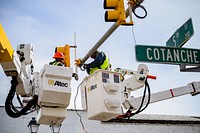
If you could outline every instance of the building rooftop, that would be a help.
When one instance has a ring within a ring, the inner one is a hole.
[[[123,122],[128,123],[143,123],[160,124],[200,124],[200,116],[189,116],[169,115],[165,115],[149,114],[138,114],[133,116],[129,119],[113,119],[107,122],[114,122],[125,123]]]

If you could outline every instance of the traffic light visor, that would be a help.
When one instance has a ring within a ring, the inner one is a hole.
[[[105,21],[108,22],[116,22],[119,17],[120,13],[121,12],[115,11],[106,11],[105,14]]]
[[[104,0],[104,9],[115,9],[116,8],[118,4],[118,0]]]

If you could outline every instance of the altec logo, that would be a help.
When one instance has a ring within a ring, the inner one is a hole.
[[[63,82],[59,81],[55,80],[57,81],[49,79],[48,81],[48,85],[57,86],[64,87],[68,87],[68,83]]]
[[[88,88],[88,92],[89,92],[97,88],[97,84],[93,85],[89,87]]]

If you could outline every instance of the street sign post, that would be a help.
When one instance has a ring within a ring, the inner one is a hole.
[[[172,47],[154,46],[140,45],[136,45],[135,47],[136,59],[137,61],[157,63],[172,64],[186,64],[194,66],[199,66],[200,64],[200,49],[181,48]]]
[[[181,27],[174,32],[174,33],[169,39],[166,43],[166,46],[178,47],[182,47],[192,36],[194,33],[192,21],[191,17],[189,20],[184,23]]]

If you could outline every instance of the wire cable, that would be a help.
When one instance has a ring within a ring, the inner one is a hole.
[[[137,111],[135,112],[130,114],[130,116],[128,116],[128,119],[134,115],[139,113],[146,109],[150,102],[150,98],[151,94],[150,87],[147,81],[147,78],[145,81],[145,87],[142,99],[141,104]],[[145,106],[143,107],[145,96],[146,98],[146,90],[148,90],[148,95],[147,93],[148,97],[148,100]]]
[[[85,130],[84,125],[85,124],[83,124],[81,115],[79,114],[76,108],[76,101],[78,94],[80,85],[84,82],[83,81],[78,85],[76,94],[74,100],[74,108],[76,113],[79,117],[79,118],[82,128],[85,133],[89,133]]]
[[[145,81],[145,86],[141,102],[140,106],[137,110],[137,112],[136,110],[133,114],[130,109],[134,108],[131,106],[128,111],[124,114],[117,117],[115,118],[117,119],[124,120],[122,119],[128,118],[127,120],[131,119],[129,118],[131,117],[136,114],[140,113],[141,112],[145,109],[146,109],[150,102],[150,98],[151,92],[150,91],[150,87],[147,81],[147,78]],[[147,96],[148,96],[148,100],[146,104],[145,105],[144,107],[143,103],[144,105],[144,101],[146,97]],[[148,91],[148,94],[146,95],[146,91]]]
[[[136,44],[136,38],[134,32],[134,27],[132,25],[132,35],[134,42],[135,46]]]
[[[138,18],[140,19],[144,19],[147,15],[147,11],[144,6],[140,5],[141,4],[137,4],[132,10],[133,14]],[[140,8],[144,11],[144,15],[142,16],[140,16],[136,14],[136,9],[137,9]]]

